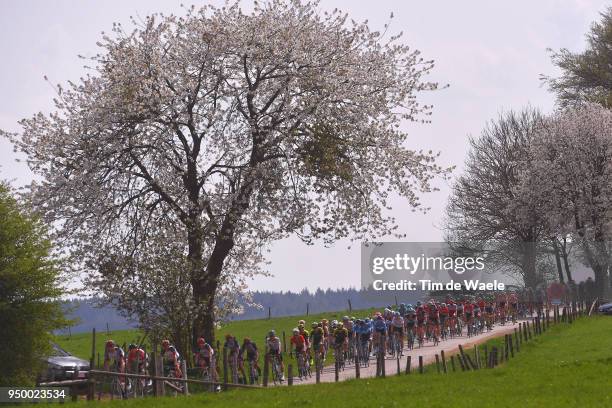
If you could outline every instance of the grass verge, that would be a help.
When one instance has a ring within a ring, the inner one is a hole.
[[[496,368],[469,372],[458,372],[441,375],[430,369],[423,375],[413,373],[408,376],[389,376],[385,379],[372,379],[352,380],[344,382],[253,390],[235,390],[217,394],[203,394],[187,397],[150,399],[108,402],[113,407],[138,408],[148,406],[175,408],[186,406],[219,407],[236,407],[246,404],[250,407],[282,407],[307,405],[311,407],[401,407],[411,405],[434,407],[556,407],[612,407],[612,320],[608,317],[582,318],[572,324],[560,324],[550,328],[545,334],[524,343],[516,357]]]

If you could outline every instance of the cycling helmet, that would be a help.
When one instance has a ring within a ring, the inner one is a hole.
[[[370,321],[369,317],[368,319],[367,317],[364,321],[364,323],[369,323]]]
[[[418,307],[422,305],[422,302],[421,301],[417,301],[416,306]]]
[[[293,332],[294,335],[299,334],[299,329],[297,328],[293,328],[292,332]]]
[[[204,345],[206,343],[204,338],[203,337],[199,337],[201,338],[198,338],[197,343],[199,345]]]
[[[355,320],[357,319],[353,316],[351,316],[350,320],[354,321]]]
[[[137,348],[137,346],[135,344],[131,343],[130,345],[129,343],[128,350],[131,350]]]
[[[305,325],[306,321],[305,323],[305,320],[299,320],[298,325],[298,326],[301,325]]]
[[[348,321],[349,319],[349,317],[347,316],[343,316],[342,320],[344,321]]]
[[[114,341],[109,339],[110,340],[107,340],[106,344],[106,348],[114,347],[115,346],[115,342]]]
[[[317,326],[319,327],[323,327],[323,323],[321,322],[319,322]]]
[[[312,328],[317,328],[319,324],[320,323],[315,322],[314,321],[311,325]]]
[[[328,320],[326,319],[322,319],[321,322],[323,324],[327,324],[328,322]]]
[[[413,305],[411,304],[407,304],[407,309],[409,309],[413,308]]]
[[[442,307],[446,307],[448,305],[446,303],[442,303],[441,305]]]
[[[270,336],[268,337],[275,337],[276,333],[275,334],[275,330],[270,330],[268,335]]]
[[[338,323],[337,326],[338,329],[342,329],[343,327],[343,323]]]

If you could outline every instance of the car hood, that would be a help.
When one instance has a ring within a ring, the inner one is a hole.
[[[602,305],[598,308],[601,309],[607,309],[612,308],[612,303],[607,303]]]
[[[47,358],[46,361],[51,364],[52,364],[66,368],[73,368],[77,366],[81,369],[89,369],[89,362],[74,356],[53,356]]]

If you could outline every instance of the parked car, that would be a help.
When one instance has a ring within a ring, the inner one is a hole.
[[[62,381],[77,378],[87,378],[87,372],[90,368],[90,363],[83,359],[74,356],[62,349],[59,345],[52,343],[52,355],[46,358],[47,368],[41,375],[38,382]]]
[[[599,307],[598,309],[599,313],[600,313],[608,315],[612,315],[612,302],[604,304],[600,306]]]

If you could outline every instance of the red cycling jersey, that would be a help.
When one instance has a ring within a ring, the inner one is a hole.
[[[474,305],[472,303],[468,302],[467,301],[464,305],[464,312],[467,313],[473,313]]]

